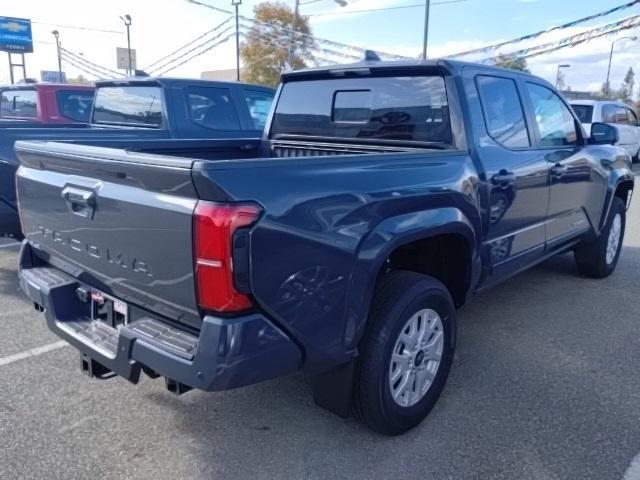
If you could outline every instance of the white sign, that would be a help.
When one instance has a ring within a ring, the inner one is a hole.
[[[127,48],[117,47],[117,68],[123,70],[129,70],[129,54]],[[136,60],[136,50],[131,48],[131,67],[132,71],[137,69]]]

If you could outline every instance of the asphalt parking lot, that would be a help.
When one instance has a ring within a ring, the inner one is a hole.
[[[0,479],[64,479],[105,478],[166,479],[237,478],[498,479],[640,479],[640,466],[633,463],[640,450],[640,195],[636,195],[628,218],[627,233],[618,271],[604,282],[578,278],[571,255],[560,256],[480,296],[460,311],[459,343],[452,373],[439,404],[419,428],[402,437],[386,438],[374,435],[353,420],[344,421],[314,406],[307,379],[292,377],[228,392],[212,394],[193,392],[177,398],[165,391],[163,381],[145,379],[136,387],[120,379],[103,382],[89,379],[80,373],[77,353],[48,332],[43,319],[22,296],[18,289],[16,266],[17,247],[8,241],[0,242]]]

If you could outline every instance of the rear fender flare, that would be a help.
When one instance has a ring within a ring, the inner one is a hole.
[[[613,170],[609,178],[603,208],[603,213],[601,217],[600,223],[598,226],[598,234],[601,232],[608,219],[615,194],[620,185],[625,182],[634,182],[634,174],[629,170],[625,170],[621,171],[617,170]]]
[[[471,254],[471,288],[478,280],[481,268],[478,256],[478,240],[473,224],[462,211],[453,207],[407,213],[386,219],[377,225],[363,240],[358,250],[347,297],[344,341],[347,349],[355,349],[362,336],[379,273],[392,252],[403,245],[444,234],[458,234],[464,236],[468,243]]]

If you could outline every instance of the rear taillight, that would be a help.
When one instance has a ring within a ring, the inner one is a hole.
[[[220,204],[204,201],[198,201],[194,213],[194,248],[196,287],[199,307],[204,310],[210,310],[220,312],[232,312],[245,310],[251,307],[251,298],[245,294],[238,292],[234,284],[233,267],[233,254],[232,243],[234,234],[239,228],[251,226],[257,219],[261,210],[254,205]]]

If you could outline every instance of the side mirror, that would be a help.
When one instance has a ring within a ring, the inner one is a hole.
[[[596,122],[591,125],[591,132],[590,143],[595,144],[609,144],[613,145],[619,143],[619,131],[615,126],[608,124]]]

